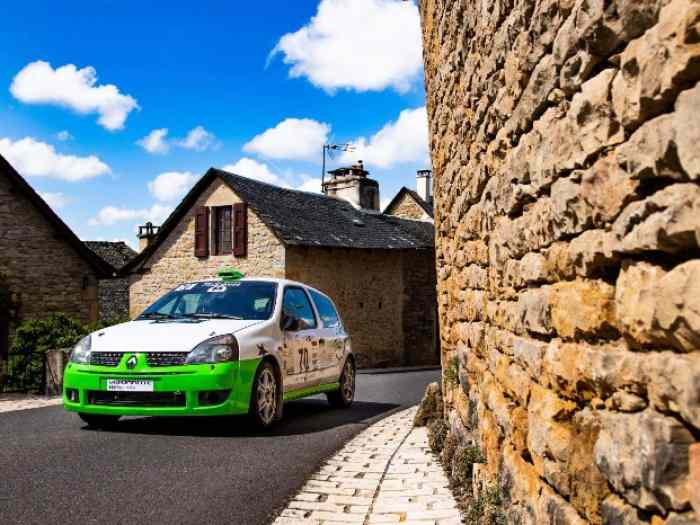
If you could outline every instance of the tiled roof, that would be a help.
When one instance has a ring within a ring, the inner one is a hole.
[[[346,201],[318,194],[286,189],[264,183],[215,169],[224,182],[245,201],[285,244],[295,245],[376,249],[409,249],[432,248],[434,244],[434,232],[432,224],[402,219],[387,215],[359,210]]]
[[[84,241],[84,244],[92,251],[112,266],[117,269],[121,268],[139,254],[123,241],[114,242],[102,241]]]
[[[376,212],[369,212],[356,209],[349,202],[319,194],[286,189],[216,169],[211,168],[195,185],[164,223],[153,242],[121,270],[125,274],[141,266],[167,237],[196,202],[200,195],[218,178],[230,187],[260,218],[284,244],[289,245],[362,249],[432,249],[434,245],[434,228],[431,223],[404,219]]]

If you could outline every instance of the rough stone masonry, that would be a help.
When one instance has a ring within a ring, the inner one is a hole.
[[[474,484],[497,483],[502,491],[509,523],[689,524],[700,514],[697,443],[700,439],[700,26],[700,0],[421,0],[427,97],[435,187],[439,308],[444,367],[456,367],[458,380],[445,380],[446,411],[454,433],[479,445],[488,460]]]

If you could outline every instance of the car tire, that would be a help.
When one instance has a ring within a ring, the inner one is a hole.
[[[355,390],[355,378],[356,372],[354,363],[352,359],[347,359],[340,378],[340,389],[326,393],[327,398],[331,406],[335,408],[347,408],[351,406],[354,400]]]
[[[281,402],[280,387],[273,365],[267,361],[263,361],[257,371],[254,379],[249,411],[249,415],[255,427],[262,430],[266,430],[273,426],[278,418],[279,410],[279,403]]]
[[[114,427],[120,418],[122,416],[110,415],[98,415],[92,414],[78,413],[79,417],[91,428],[102,429],[109,429]]]

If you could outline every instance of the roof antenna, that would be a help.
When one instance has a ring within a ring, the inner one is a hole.
[[[321,183],[322,191],[325,195],[325,190],[324,186],[326,169],[326,154],[328,151],[328,157],[332,159],[338,151],[347,152],[354,151],[356,148],[349,143],[344,143],[342,144],[324,144],[322,150],[322,172]]]

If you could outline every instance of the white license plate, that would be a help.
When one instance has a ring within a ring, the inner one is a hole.
[[[137,380],[125,380],[107,379],[107,390],[110,391],[137,392],[154,392],[154,385],[153,381]]]

